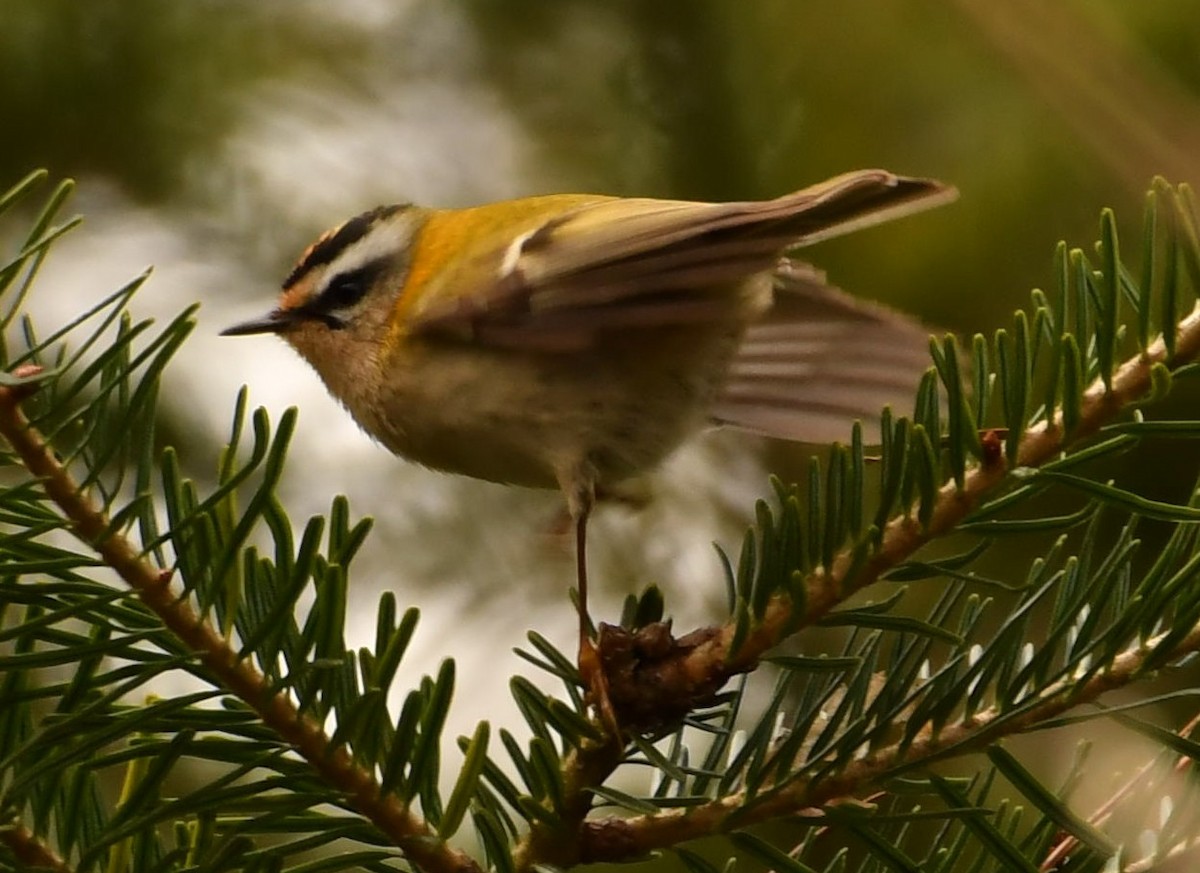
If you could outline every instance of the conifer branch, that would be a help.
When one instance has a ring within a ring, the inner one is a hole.
[[[551,827],[543,823],[533,822],[529,832],[514,848],[513,857],[516,870],[524,872],[532,869],[534,864],[552,863],[558,866],[571,866],[582,860],[580,841],[578,837],[593,803],[592,787],[603,784],[621,763],[623,749],[614,741],[610,740],[602,744],[589,744],[568,753],[563,760],[562,767],[565,791],[563,804],[564,820],[563,827]]]
[[[758,791],[760,796],[751,800],[743,790],[700,806],[626,818],[607,818],[585,822],[581,834],[581,857],[585,862],[620,861],[641,857],[656,849],[798,813],[805,809],[828,805],[853,796],[902,768],[909,769],[952,755],[960,755],[985,748],[1004,737],[1032,730],[1063,713],[1141,678],[1152,655],[1157,660],[1156,646],[1172,632],[1167,632],[1115,657],[1110,668],[1080,683],[1068,676],[1045,689],[1034,703],[1021,702],[1019,712],[1008,712],[992,707],[941,729],[935,736],[925,732],[910,744],[886,746],[846,765],[836,774],[813,780],[802,779]],[[1172,650],[1169,661],[1200,650],[1200,625],[1196,625]]]
[[[326,782],[344,793],[350,805],[369,820],[419,867],[430,873],[469,873],[480,869],[472,859],[442,842],[423,819],[411,812],[396,796],[383,793],[371,772],[356,764],[343,745],[334,747],[322,727],[309,717],[301,714],[284,694],[273,689],[247,658],[241,658],[212,624],[196,613],[188,602],[171,589],[171,571],[156,569],[125,535],[110,530],[110,521],[83,491],[21,410],[21,402],[37,389],[35,384],[0,385],[0,435],[5,438],[68,521],[71,532],[86,545],[95,550],[169,630],[184,643],[229,691],[252,708],[271,729],[292,746]],[[33,378],[40,370],[35,367],[23,367],[13,374],[16,378]]]

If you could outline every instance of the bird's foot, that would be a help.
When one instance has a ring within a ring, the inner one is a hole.
[[[578,655],[578,666],[586,691],[585,700],[594,707],[604,728],[610,736],[620,741],[622,737],[620,726],[611,699],[608,681],[599,652],[592,640],[586,636],[581,638]]]

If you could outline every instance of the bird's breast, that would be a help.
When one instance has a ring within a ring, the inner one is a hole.
[[[707,408],[724,374],[725,364],[740,335],[740,328],[725,326],[724,337],[696,335],[695,330],[661,332],[661,336],[618,339],[591,350],[561,354],[528,354],[445,340],[407,339],[384,366],[384,389],[369,409],[349,407],[362,426],[396,454],[430,467],[492,481],[544,488],[557,488],[559,473],[586,463],[597,471],[601,483],[614,483],[650,469],[705,422]]]

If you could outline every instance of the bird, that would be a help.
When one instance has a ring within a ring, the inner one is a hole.
[[[876,170],[859,170],[768,200],[716,203],[586,194],[539,195],[459,209],[435,209],[404,203],[373,208],[322,234],[296,261],[271,312],[222,330],[223,335],[276,334],[304,358],[364,431],[393,453],[430,468],[511,485],[560,490],[574,530],[580,671],[602,723],[619,731],[588,615],[587,522],[598,497],[648,472],[699,429],[720,424],[792,441],[819,443],[847,437],[853,421],[877,419],[883,406],[907,400],[928,365],[928,330],[911,318],[853,297],[826,283],[821,271],[791,257],[795,249],[946,202],[957,195],[948,184]]]

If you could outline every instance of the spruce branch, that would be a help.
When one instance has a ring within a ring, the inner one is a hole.
[[[1174,633],[1166,632],[1116,657],[1110,668],[1080,683],[1068,676],[1047,688],[1034,701],[1023,701],[1018,711],[1003,711],[995,707],[979,711],[932,734],[927,731],[911,743],[883,747],[847,764],[834,775],[814,780],[801,779],[775,787],[760,797],[751,799],[744,790],[700,806],[620,819],[610,817],[582,824],[580,858],[586,862],[619,861],[641,857],[657,849],[817,808],[848,798],[898,772],[987,748],[1004,737],[1034,730],[1062,714],[1139,679],[1151,663],[1160,663],[1163,655],[1155,650]],[[1173,646],[1166,660],[1174,660],[1200,650],[1200,623]]]
[[[472,859],[441,841],[427,823],[404,805],[394,794],[384,793],[372,773],[356,763],[343,745],[335,745],[317,722],[298,711],[294,704],[234,649],[213,625],[194,611],[188,601],[171,589],[171,571],[156,568],[88,497],[23,412],[20,403],[38,389],[36,383],[27,382],[0,386],[0,436],[4,437],[67,520],[72,533],[102,559],[179,640],[183,642],[230,692],[251,707],[269,728],[291,745],[326,782],[344,793],[350,805],[371,822],[422,869],[431,873],[469,873],[480,869]],[[37,377],[39,368],[26,366],[13,373],[18,380]]]
[[[593,802],[593,788],[604,784],[621,763],[624,749],[611,738],[608,742],[588,744],[567,754],[562,763],[563,782],[565,790],[562,806],[563,820],[561,826],[553,827],[541,822],[532,821],[529,833],[518,842],[512,853],[516,871],[530,871],[535,864],[551,864],[568,867],[586,860],[580,837]]]

